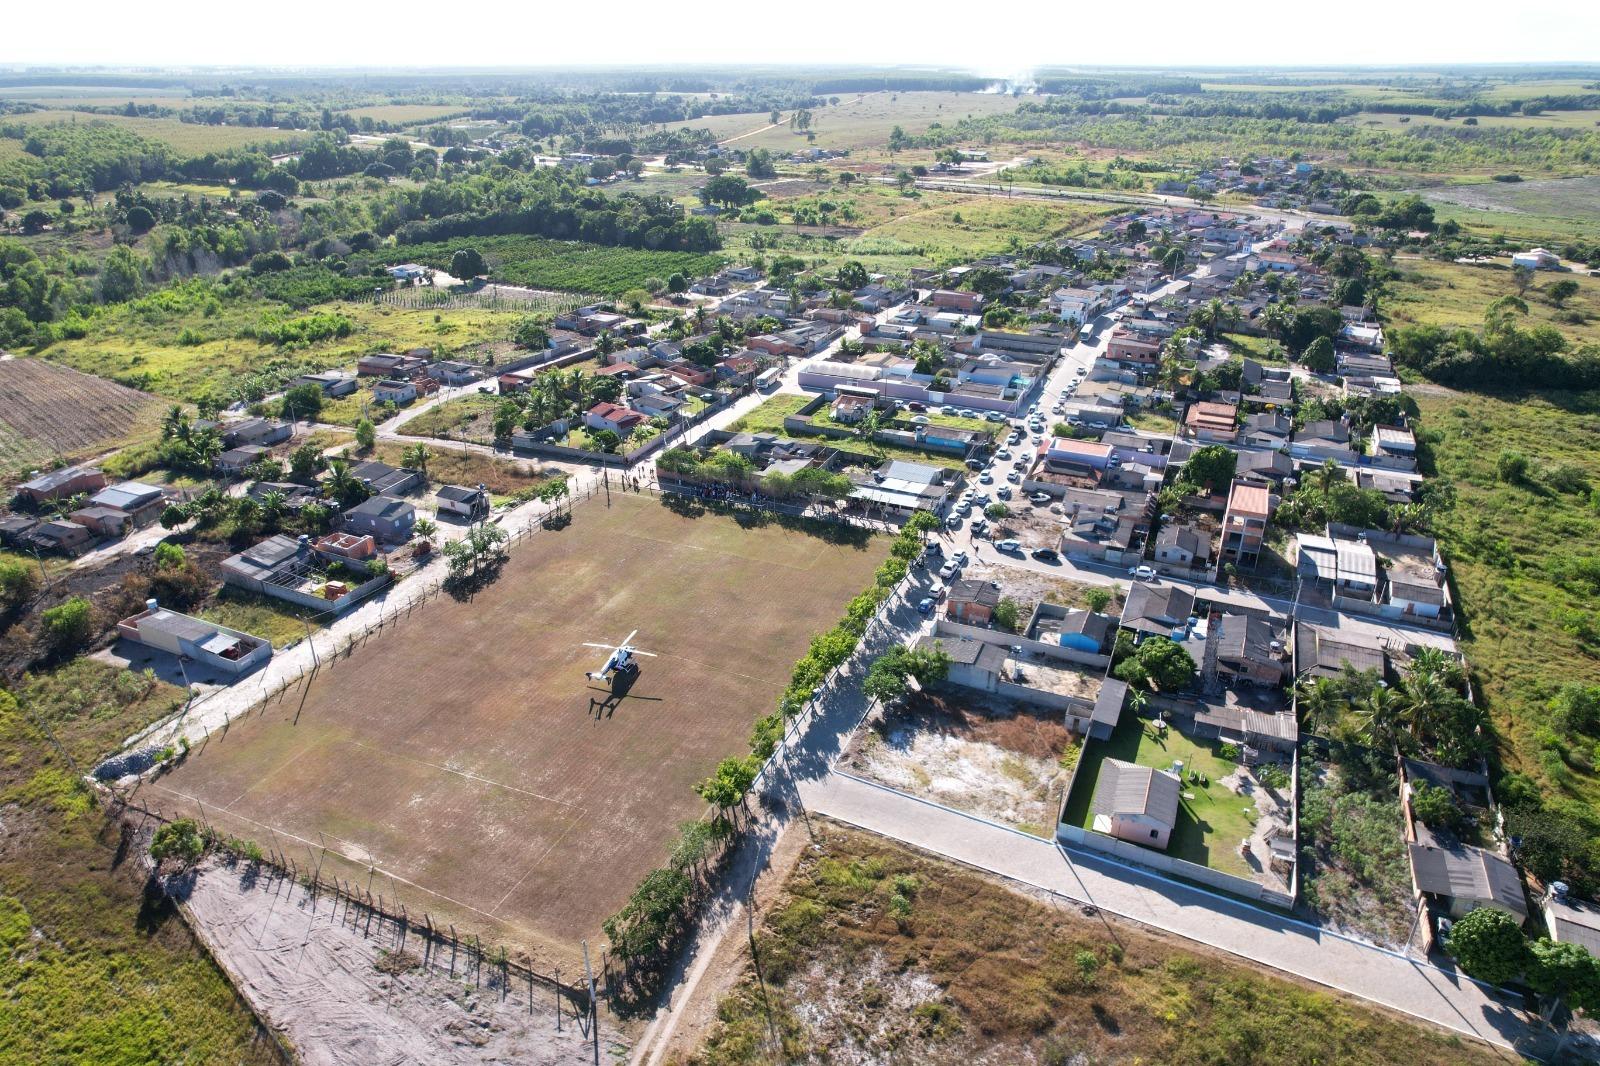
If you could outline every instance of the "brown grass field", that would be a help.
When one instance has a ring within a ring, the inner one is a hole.
[[[652,498],[615,495],[578,504],[568,528],[540,533],[517,548],[498,579],[469,601],[440,598],[317,676],[303,704],[295,690],[197,747],[180,768],[147,786],[161,807],[197,807],[216,828],[309,858],[327,856],[323,869],[451,921],[504,936],[541,958],[570,959],[580,938],[596,939],[602,919],[619,908],[644,873],[662,861],[678,824],[698,817],[705,807],[691,789],[723,757],[747,751],[749,728],[770,707],[812,636],[832,625],[887,553],[882,538],[848,546],[774,525],[746,529],[724,515],[681,516]],[[582,641],[619,641],[638,628],[637,646],[653,653],[622,698],[585,677],[605,656]]]
[[[155,396],[42,360],[9,358],[0,360],[0,476],[15,475],[58,458],[79,459],[121,444],[154,438],[166,404]]]

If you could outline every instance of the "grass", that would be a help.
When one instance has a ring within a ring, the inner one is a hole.
[[[397,125],[419,124],[449,116],[462,114],[467,108],[459,105],[403,104],[389,104],[353,108],[344,113],[355,119],[370,118],[376,122],[386,122]]]
[[[885,458],[899,458],[959,470],[965,470],[963,459],[950,454],[876,443],[872,444],[856,439],[840,439],[832,442],[816,436],[795,436],[784,429],[784,416],[796,413],[815,397],[781,394],[772,397],[734,422],[729,428],[733,432],[745,431],[773,433],[785,438],[827,443],[853,452],[868,453]],[[974,421],[956,418],[947,420],[956,423],[970,423]],[[979,422],[989,429],[993,425]]]
[[[847,244],[846,251],[877,246],[874,242],[895,241],[916,249],[917,253],[937,265],[951,265],[1051,238],[1079,233],[1111,213],[1110,209],[1083,203],[1055,203],[1027,200],[965,197],[954,203],[915,211],[869,230],[860,238]]]
[[[207,125],[182,122],[175,118],[152,118],[105,114],[89,114],[68,110],[45,110],[7,116],[7,121],[31,126],[64,123],[102,122],[129,130],[149,139],[165,143],[182,155],[195,156],[265,143],[269,144],[309,136],[305,131],[254,127]]]
[[[839,1062],[911,1062],[950,1066],[976,1062],[1087,1063],[1161,1063],[1299,1066],[1337,1062],[1357,1066],[1402,1062],[1418,1066],[1475,1066],[1502,1061],[1494,1051],[1328,992],[1260,973],[1238,962],[1200,953],[1130,925],[1113,925],[1011,890],[967,869],[828,822],[817,822],[817,845],[805,849],[753,937],[759,970],[747,959],[738,982],[718,1003],[716,1024],[688,1061],[696,1066]]]
[[[44,466],[59,458],[70,461],[100,454],[114,447],[154,440],[158,432],[159,420],[166,405],[156,397],[64,367],[33,359],[11,359],[0,362],[0,477]]]
[[[469,395],[437,404],[402,424],[402,430],[406,435],[425,436],[486,443],[493,441],[493,414],[500,401],[497,397],[485,395]]]
[[[81,339],[60,341],[40,351],[46,359],[171,398],[192,401],[204,396],[229,397],[241,376],[275,371],[282,380],[308,370],[352,366],[361,355],[377,351],[402,351],[415,347],[431,347],[442,357],[476,345],[505,339],[520,315],[515,312],[474,309],[436,311],[412,310],[376,304],[324,304],[317,311],[345,315],[354,325],[349,336],[299,346],[279,347],[241,336],[279,306],[251,299],[225,304],[209,318],[190,312],[150,318],[127,306],[104,309],[90,319],[88,335]],[[202,338],[199,344],[180,344],[177,337],[186,328],[197,330]]]
[[[1600,393],[1550,392],[1503,399],[1484,396],[1420,395],[1424,469],[1455,490],[1456,503],[1435,522],[1451,570],[1463,652],[1471,666],[1474,685],[1494,722],[1504,766],[1530,774],[1547,789],[1548,798],[1568,806],[1589,821],[1600,800],[1600,775],[1595,769],[1596,737],[1562,729],[1550,716],[1547,703],[1563,682],[1600,684],[1600,623],[1593,570],[1600,520],[1588,484],[1600,484],[1600,461],[1591,445],[1600,431]],[[1509,483],[1497,477],[1497,458],[1508,449],[1527,455],[1532,473],[1523,483]]]
[[[1472,265],[1432,260],[1397,261],[1400,276],[1391,286],[1383,307],[1387,320],[1395,325],[1430,324],[1446,326],[1482,326],[1484,309],[1495,299],[1519,293],[1508,260],[1498,265]],[[1554,326],[1576,344],[1600,342],[1600,278],[1578,273],[1540,271],[1523,296],[1529,308],[1528,323]],[[1558,309],[1543,293],[1544,289],[1558,280],[1574,280],[1579,286],[1579,292]]]
[[[1162,434],[1171,434],[1177,432],[1178,424],[1175,417],[1152,410],[1142,409],[1128,413],[1128,420],[1135,428],[1146,432]]]
[[[200,618],[268,640],[276,648],[283,648],[307,637],[307,626],[312,634],[323,628],[315,613],[294,606],[284,601],[224,585],[212,602],[198,612]]]
[[[1251,336],[1237,333],[1222,333],[1222,340],[1227,343],[1234,352],[1264,365],[1273,365],[1288,366],[1288,361],[1282,353],[1281,345],[1274,349],[1274,342],[1271,338]]]
[[[1250,836],[1256,819],[1253,802],[1222,785],[1221,780],[1237,770],[1237,764],[1218,755],[1219,742],[1190,738],[1176,728],[1169,728],[1162,739],[1139,716],[1127,715],[1108,741],[1086,746],[1065,815],[1070,824],[1092,829],[1092,801],[1100,764],[1108,757],[1159,769],[1170,769],[1175,760],[1182,760],[1185,770],[1178,819],[1164,854],[1244,878],[1254,878],[1254,872],[1237,851],[1238,844]],[[1192,783],[1188,771],[1197,771],[1209,779],[1207,784]]]
[[[426,471],[432,485],[448,484],[474,486],[482,483],[493,495],[508,496],[534,491],[559,474],[527,461],[497,458],[474,452],[435,447],[431,449]],[[402,457],[407,445],[380,441],[369,455],[397,467],[402,465]]]
[[[0,983],[6,990],[6,1009],[0,1013],[0,1061],[48,1063],[277,1063],[276,1051],[257,1037],[255,1021],[224,975],[201,949],[170,902],[145,900],[143,868],[119,846],[117,824],[106,822],[89,793],[78,783],[78,773],[136,729],[168,712],[182,697],[180,691],[157,680],[82,658],[53,671],[24,677],[16,689],[21,711],[0,695],[0,807],[7,823],[0,858]]]
[[[1491,235],[1500,234],[1534,243],[1563,244],[1575,238],[1594,238],[1600,235],[1600,176],[1509,183],[1489,182],[1421,190],[1424,197],[1434,206],[1438,221],[1453,220],[1472,231]]]
[[[813,143],[804,132],[789,129],[789,112],[783,112],[781,124],[768,130],[770,119],[767,113],[714,116],[673,124],[672,128],[710,129],[720,139],[738,138],[734,145],[743,149],[764,148],[782,156],[809,147],[850,151],[851,161],[887,159],[887,144],[892,130],[898,125],[911,135],[923,134],[934,122],[949,126],[963,118],[1014,112],[1018,102],[1008,96],[953,92],[878,92],[858,94],[839,94],[839,104],[814,109],[811,131],[816,135]]]
[[[725,262],[722,255],[612,247],[518,235],[458,239],[434,243],[403,245],[382,252],[385,263],[415,262],[447,270],[455,250],[469,245],[483,253],[491,280],[533,288],[612,296],[643,287],[648,279],[665,279],[678,272],[692,279],[714,273]]]

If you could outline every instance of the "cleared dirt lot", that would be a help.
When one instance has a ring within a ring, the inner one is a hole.
[[[771,705],[812,636],[832,624],[886,554],[886,540],[843,545],[774,525],[746,529],[724,516],[683,517],[653,499],[616,494],[578,506],[568,528],[541,534],[517,549],[500,578],[468,603],[441,599],[318,676],[302,702],[294,691],[196,749],[181,768],[150,785],[163,805],[203,804],[206,817],[228,831],[320,859],[324,842],[334,875],[386,887],[410,906],[504,933],[536,954],[568,955],[662,858],[676,825],[704,809],[691,788],[724,756],[745,752],[751,723]],[[653,653],[625,695],[585,678],[604,658],[581,642],[620,640],[637,627],[636,646]]]

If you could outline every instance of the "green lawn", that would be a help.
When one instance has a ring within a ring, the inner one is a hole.
[[[797,436],[786,431],[783,424],[785,416],[796,413],[815,397],[779,393],[729,426],[730,431],[765,432],[793,439],[829,443],[826,439],[814,436]],[[887,459],[902,459],[958,470],[965,470],[963,459],[953,455],[884,444],[872,444],[856,439],[841,439],[830,442],[849,451],[874,454]],[[965,428],[981,428],[994,429],[994,425],[983,421],[942,416],[928,416],[938,423]]]
[[[1250,835],[1257,817],[1253,802],[1220,784],[1238,765],[1217,755],[1218,742],[1191,738],[1170,727],[1161,739],[1141,717],[1127,715],[1108,741],[1090,743],[1084,751],[1066,813],[1067,823],[1092,829],[1092,799],[1100,765],[1108,757],[1164,770],[1171,768],[1175,760],[1183,761],[1185,773],[1178,821],[1165,854],[1240,877],[1253,878],[1254,872],[1237,852],[1238,844]],[[1193,769],[1206,777],[1210,784],[1190,783],[1187,773]]]
[[[229,586],[224,586],[210,605],[199,611],[199,616],[211,622],[269,640],[275,648],[281,648],[307,637],[309,629],[313,633],[321,629],[322,625],[311,611],[298,608],[284,601],[248,592]]]

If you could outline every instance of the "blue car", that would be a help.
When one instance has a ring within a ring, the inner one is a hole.
[[[934,606],[934,599],[925,597],[917,604],[917,611],[921,614],[926,616],[931,613]]]

